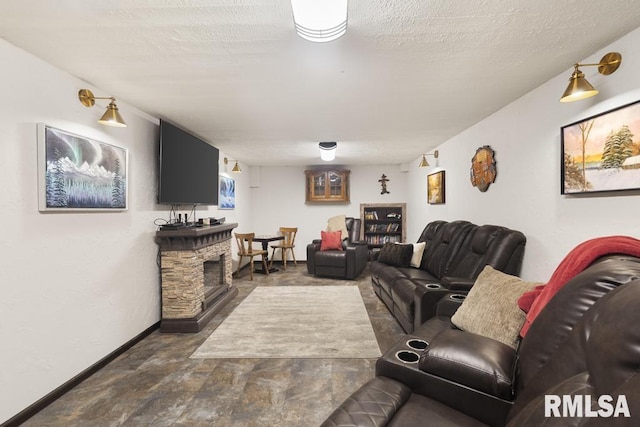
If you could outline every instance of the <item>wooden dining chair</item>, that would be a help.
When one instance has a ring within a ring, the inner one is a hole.
[[[255,236],[255,233],[234,233],[238,248],[238,253],[239,259],[236,273],[237,276],[242,265],[242,259],[247,256],[250,260],[250,280],[253,280],[254,268],[254,257],[261,256],[262,258],[263,269],[267,275],[269,270],[266,261],[268,254],[268,250],[258,249],[253,248],[253,240]]]
[[[283,269],[286,270],[287,255],[287,251],[291,252],[293,259],[295,265],[297,265],[294,249],[295,245],[295,240],[298,229],[297,227],[280,227],[279,230],[284,239],[278,243],[271,245],[272,250],[272,254],[270,264],[272,267],[273,263],[276,249],[280,249],[282,256]]]

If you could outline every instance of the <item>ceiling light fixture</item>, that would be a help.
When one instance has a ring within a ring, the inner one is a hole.
[[[96,99],[108,99],[111,101],[107,107],[107,110],[97,122],[105,125],[119,127],[128,127],[118,111],[118,108],[115,102],[117,100],[113,97],[95,97],[89,89],[81,89],[78,93],[78,97],[81,103],[86,107],[94,107]]]
[[[320,156],[323,161],[331,161],[335,159],[336,152],[337,148],[337,142],[320,142],[319,144],[320,152]]]
[[[232,172],[237,173],[241,173],[242,171],[237,160],[236,161],[235,159],[235,164],[232,169]],[[225,165],[225,166],[229,163],[229,159],[226,157],[224,157],[223,161]],[[233,161],[234,161],[234,160],[230,160]]]
[[[294,22],[297,34],[304,39],[313,42],[329,42],[337,39],[346,33],[347,27],[347,0],[291,0]]]
[[[430,165],[427,160],[426,157],[426,156],[430,155],[434,156],[435,159],[438,159],[439,155],[439,154],[438,150],[435,150],[433,154],[423,154],[422,157],[420,164],[419,162],[419,167],[429,167]]]
[[[585,78],[579,67],[590,66],[598,66],[598,72],[603,75],[610,75],[618,69],[622,60],[621,54],[617,52],[610,52],[603,56],[599,63],[595,64],[574,64],[574,71],[570,77],[568,85],[559,102],[572,102],[594,96],[599,93]]]

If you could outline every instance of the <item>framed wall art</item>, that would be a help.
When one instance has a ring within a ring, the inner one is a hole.
[[[561,128],[561,194],[578,194],[625,190],[640,189],[640,100],[636,102],[619,107],[565,126]]]
[[[443,170],[427,175],[427,200],[429,204],[445,204],[445,171]]]
[[[218,209],[235,209],[236,204],[235,197],[235,180],[232,178],[226,176],[220,175],[219,182],[219,200]]]
[[[38,146],[39,210],[64,212],[77,211],[125,211],[128,205],[128,151],[124,148],[101,142],[42,124],[37,124]]]

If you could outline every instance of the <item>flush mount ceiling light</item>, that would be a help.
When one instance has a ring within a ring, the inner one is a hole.
[[[610,75],[618,69],[621,63],[622,57],[620,53],[616,52],[611,52],[604,55],[598,64],[583,64],[575,63],[574,70],[569,80],[569,84],[567,88],[560,99],[560,102],[572,102],[594,96],[599,93],[585,78],[579,67],[590,66],[598,66],[598,72],[603,75]]]
[[[116,101],[114,97],[95,97],[91,91],[87,89],[81,89],[78,93],[78,97],[81,103],[86,107],[94,107],[96,99],[108,99],[111,101],[107,107],[107,110],[97,122],[105,125],[119,127],[126,127],[127,125],[118,111],[118,108],[115,102]]]
[[[439,153],[438,150],[435,150],[433,154],[424,154],[423,153],[421,162],[419,163],[419,167],[426,167],[430,166],[426,158],[426,156],[431,155],[436,159],[439,157]]]
[[[240,173],[242,172],[237,160],[236,159],[235,164],[232,169],[232,172],[236,173]],[[229,159],[226,157],[225,156],[223,160],[225,165],[226,165],[229,163]],[[230,160],[233,161],[235,160]]]
[[[337,148],[337,142],[320,142],[319,144],[320,152],[320,156],[323,161],[331,161],[335,159],[336,152]]]
[[[295,27],[298,35],[304,39],[314,42],[327,42],[335,40],[346,33],[347,25],[347,0],[291,0]]]

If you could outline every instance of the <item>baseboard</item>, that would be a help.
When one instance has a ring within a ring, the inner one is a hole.
[[[157,322],[130,340],[108,355],[43,397],[0,425],[0,427],[10,427],[19,426],[79,384],[95,373],[146,337],[159,328],[161,322]]]

